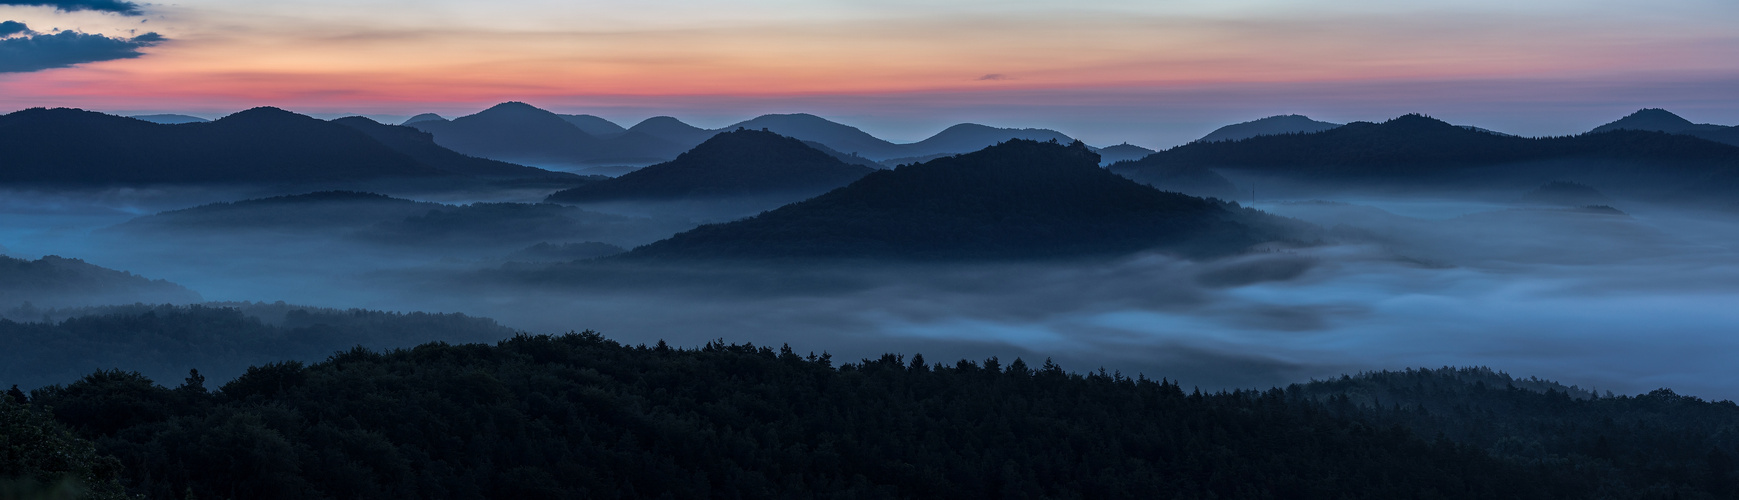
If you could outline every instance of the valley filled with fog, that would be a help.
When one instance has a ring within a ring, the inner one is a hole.
[[[185,286],[210,302],[284,302],[302,306],[461,313],[492,318],[507,327],[541,334],[593,329],[625,343],[697,345],[716,339],[830,352],[841,360],[920,351],[931,359],[1052,358],[1067,368],[1162,375],[1207,388],[1263,387],[1366,370],[1478,365],[1626,394],[1670,386],[1682,393],[1720,399],[1736,396],[1725,382],[1738,374],[1723,352],[1739,346],[1730,333],[1739,316],[1739,226],[1733,214],[1638,203],[1613,205],[1623,212],[1596,212],[1506,199],[1374,198],[1258,200],[1254,208],[1321,226],[1324,236],[1315,244],[1257,249],[1240,255],[1195,260],[1160,254],[1036,261],[643,263],[586,266],[516,263],[515,252],[547,234],[496,244],[439,240],[437,244],[404,244],[355,238],[329,226],[284,230],[230,228],[195,235],[159,228],[124,230],[136,217],[244,196],[234,192],[113,190],[73,193],[8,192],[0,245],[12,257],[64,256]],[[688,228],[683,222],[622,215],[608,230],[567,237],[631,248]],[[178,374],[190,366],[153,370]],[[70,367],[76,373],[107,367]]]

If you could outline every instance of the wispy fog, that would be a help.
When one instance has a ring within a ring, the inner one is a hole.
[[[211,301],[283,301],[311,306],[464,313],[491,317],[510,327],[541,333],[594,329],[622,342],[696,345],[717,338],[832,352],[838,361],[895,352],[924,354],[929,361],[1022,357],[1035,362],[1049,356],[1070,370],[1108,369],[1167,377],[1205,388],[1269,386],[1366,370],[1449,365],[1486,365],[1513,373],[1630,394],[1662,387],[1715,399],[1739,398],[1732,355],[1739,347],[1739,214],[1680,211],[1614,202],[1623,213],[1515,205],[1489,200],[1259,200],[1257,208],[1319,224],[1332,238],[1329,245],[1209,261],[1145,255],[1095,262],[816,265],[624,264],[516,265],[498,257],[420,249],[413,251],[327,238],[254,240],[258,235],[222,235],[192,239],[151,234],[119,236],[103,229],[144,213],[211,202],[205,194],[183,197],[118,193],[100,197],[7,194],[0,198],[0,249],[18,258],[57,254],[184,285]],[[484,194],[430,201],[482,201]]]

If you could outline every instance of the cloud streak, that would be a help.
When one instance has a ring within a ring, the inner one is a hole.
[[[51,7],[58,11],[67,12],[87,11],[108,12],[131,16],[142,15],[137,3],[118,0],[0,0],[0,6],[34,6]]]
[[[89,34],[72,31],[63,31],[47,34],[34,32],[22,23],[9,21],[0,25],[0,33],[13,29],[12,34],[24,33],[28,36],[0,39],[0,73],[20,73],[67,67],[85,63],[134,58],[144,55],[139,49],[163,42],[166,38],[156,33],[147,33],[131,38],[113,38],[98,34]]]

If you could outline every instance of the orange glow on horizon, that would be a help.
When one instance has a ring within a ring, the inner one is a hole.
[[[759,96],[1126,87],[1178,87],[1248,83],[1300,83],[1507,78],[1599,78],[1622,72],[1723,70],[1739,56],[1738,45],[1691,36],[1642,40],[1620,37],[1554,36],[1529,23],[1468,21],[1456,29],[1442,29],[1424,21],[1242,22],[1065,16],[1060,18],[986,17],[965,24],[949,19],[873,24],[782,25],[609,32],[529,32],[399,29],[304,33],[261,25],[168,34],[172,39],[142,57],[25,74],[0,74],[0,106],[16,108],[36,103],[189,101],[314,103],[454,103],[551,96]]]

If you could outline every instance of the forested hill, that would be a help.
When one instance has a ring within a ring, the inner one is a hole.
[[[610,179],[558,192],[549,196],[547,201],[577,203],[629,200],[697,199],[792,194],[801,199],[849,184],[874,170],[860,165],[849,165],[824,152],[795,139],[770,132],[747,129],[720,133],[671,161],[650,166]]]
[[[1279,115],[1221,127],[1201,138],[1197,142],[1237,141],[1259,136],[1290,134],[1303,134],[1319,132],[1339,127],[1341,124],[1317,121],[1302,115]]]
[[[1739,169],[1739,148],[1684,135],[1627,130],[1585,134],[1571,137],[1527,138],[1502,135],[1460,127],[1420,115],[1407,115],[1380,124],[1359,122],[1316,133],[1261,136],[1238,141],[1189,143],[1138,160],[1111,165],[1112,172],[1137,177],[1147,170],[1179,167],[1231,169],[1258,174],[1328,182],[1367,181],[1426,186],[1441,184],[1527,186],[1563,179],[1605,186],[1622,185],[1661,190],[1682,189],[1718,173]]]
[[[1097,166],[1098,156],[1078,142],[1072,145],[1013,140],[980,151],[873,173],[843,188],[740,221],[704,226],[636,249],[615,258],[707,259],[840,258],[948,259],[959,258],[1041,258],[1123,254],[1152,248],[1195,256],[1220,255],[1242,251],[1256,244],[1278,240],[1302,241],[1311,239],[1311,228],[1301,223],[1215,201],[1159,191],[1116,176]]]
[[[201,301],[198,294],[179,285],[161,280],[153,280],[126,272],[101,267],[79,260],[50,255],[33,261],[0,255],[0,312],[28,304],[33,307],[67,307],[139,302],[162,303],[187,303]]]
[[[116,228],[125,231],[162,230],[245,231],[279,231],[290,229],[356,228],[392,220],[399,220],[449,206],[443,204],[396,198],[374,193],[350,191],[322,191],[311,193],[215,203],[139,217],[122,224]]]
[[[0,182],[87,185],[174,183],[314,182],[394,178],[429,178],[456,175],[422,164],[352,128],[273,108],[253,108],[212,122],[168,125],[74,109],[49,109],[33,108],[0,117]]]
[[[1694,136],[1713,141],[1739,146],[1739,126],[1727,126],[1712,124],[1696,124],[1664,109],[1651,108],[1640,110],[1615,121],[1592,129],[1593,133],[1621,130],[1653,131]]]
[[[518,102],[505,102],[478,113],[450,120],[429,120],[413,122],[405,124],[432,134],[436,142],[445,147],[465,154],[527,164],[575,163],[591,156],[604,142],[586,133],[557,114]]]
[[[556,336],[517,336],[494,345],[434,343],[385,353],[353,348],[314,364],[288,362],[259,365],[221,386],[197,374],[158,382],[118,369],[12,396],[57,420],[6,428],[69,428],[121,465],[105,469],[131,493],[157,498],[810,498],[820,496],[879,498],[1436,498],[1505,499],[1570,498],[1714,499],[1733,495],[1730,436],[1704,440],[1708,421],[1734,421],[1734,406],[1662,394],[1585,400],[1434,375],[1426,386],[1369,375],[1285,389],[1204,393],[1167,381],[1109,373],[1072,373],[1046,362],[993,359],[936,363],[892,354],[838,365],[827,355],[717,342],[695,349],[622,345],[589,332]],[[1502,421],[1475,439],[1390,424],[1401,416]],[[1423,407],[1403,398],[1365,403],[1365,385],[1380,385],[1426,398]],[[1579,439],[1588,446],[1575,450],[1553,450],[1550,435]],[[1696,443],[1701,465],[1680,463],[1684,443]],[[1488,415],[1500,399],[1515,417]]]

